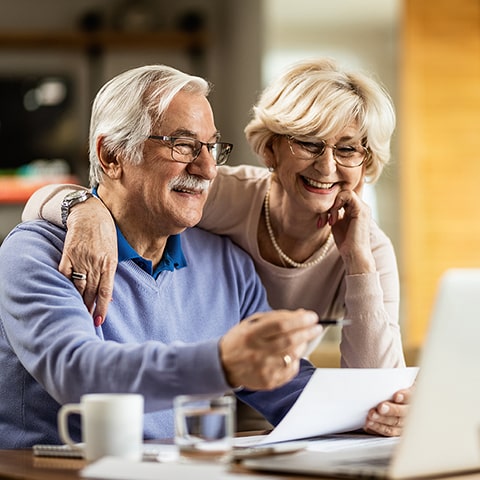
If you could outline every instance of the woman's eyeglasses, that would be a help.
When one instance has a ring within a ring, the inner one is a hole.
[[[325,152],[327,147],[332,149],[333,157],[336,163],[341,166],[351,168],[361,166],[364,162],[369,152],[367,148],[361,145],[350,144],[346,143],[341,143],[334,145],[329,144],[323,140],[316,142],[309,142],[298,140],[291,136],[287,136],[288,143],[292,154],[298,159],[312,160],[321,157]]]

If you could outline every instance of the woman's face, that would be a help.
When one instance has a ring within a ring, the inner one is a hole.
[[[360,195],[364,180],[365,164],[355,167],[345,167],[336,163],[332,148],[327,147],[321,156],[311,159],[298,158],[292,153],[287,136],[277,137],[272,146],[272,157],[268,164],[274,166],[277,180],[283,188],[290,202],[300,211],[309,210],[313,213],[318,214],[328,211],[333,204],[336,196],[341,190],[353,190]],[[335,137],[323,139],[308,139],[312,142],[319,142],[323,140],[329,145],[351,145],[360,146],[358,131],[355,126],[348,126]]]

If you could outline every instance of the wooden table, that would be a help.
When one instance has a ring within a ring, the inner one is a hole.
[[[79,472],[87,464],[84,460],[64,458],[42,457],[34,456],[30,449],[24,449],[20,450],[0,450],[0,480],[80,480]],[[237,465],[232,465],[232,472],[241,473],[245,473],[246,480],[253,473]],[[313,477],[304,477],[279,475],[277,476],[268,474],[269,479],[276,478],[283,480],[307,478],[311,479]],[[256,477],[263,476],[263,474],[255,472]],[[174,479],[164,479],[167,480],[176,480]]]
[[[79,472],[87,464],[84,460],[64,458],[42,457],[34,456],[30,449],[24,449],[20,450],[0,450],[0,480],[80,480]],[[311,479],[313,477],[305,477],[278,475],[266,475],[269,479],[276,478],[283,480],[307,478]],[[232,472],[239,473],[245,473],[246,479],[253,474],[239,465],[232,465]],[[264,474],[255,472],[256,478]],[[164,479],[167,480],[176,480],[174,479]]]
[[[74,459],[39,457],[35,457],[29,448],[24,450],[0,450],[0,479],[17,480],[67,480],[80,478],[78,472],[85,464],[84,460]]]
[[[0,450],[0,480],[77,480],[81,478],[79,472],[85,465],[85,461],[76,459],[40,457],[35,457],[30,449],[22,450]],[[269,474],[264,474],[257,472],[253,473],[239,466],[232,466],[232,472],[239,473],[244,473],[246,479],[254,474],[257,479],[264,475],[269,479],[288,480],[311,479],[315,477]],[[450,478],[453,480],[480,480],[480,472],[475,474],[450,477],[442,477],[443,480]]]

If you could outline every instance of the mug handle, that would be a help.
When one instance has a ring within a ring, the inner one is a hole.
[[[64,404],[60,409],[58,413],[58,421],[59,435],[62,441],[63,442],[68,445],[72,448],[78,450],[84,450],[78,444],[71,439],[69,431],[68,422],[68,416],[72,414],[76,414],[83,415],[83,409],[81,404]]]

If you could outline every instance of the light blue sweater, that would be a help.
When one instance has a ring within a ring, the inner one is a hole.
[[[0,250],[0,448],[23,448],[38,443],[60,443],[57,433],[57,413],[61,404],[79,401],[82,394],[94,392],[137,392],[145,396],[145,438],[173,437],[172,399],[179,394],[229,391],[219,360],[218,339],[242,319],[257,311],[268,311],[265,293],[249,257],[226,238],[214,235],[197,228],[188,230],[179,237],[188,266],[178,270],[161,272],[156,280],[129,259],[118,264],[113,297],[105,323],[94,329],[92,318],[71,281],[58,272],[65,231],[43,221],[20,224],[6,239]],[[310,377],[314,367],[303,361],[300,374],[283,388],[268,392],[241,392],[237,395],[259,410],[274,424],[278,423],[291,406]],[[79,424],[71,423],[71,434],[79,440]]]

